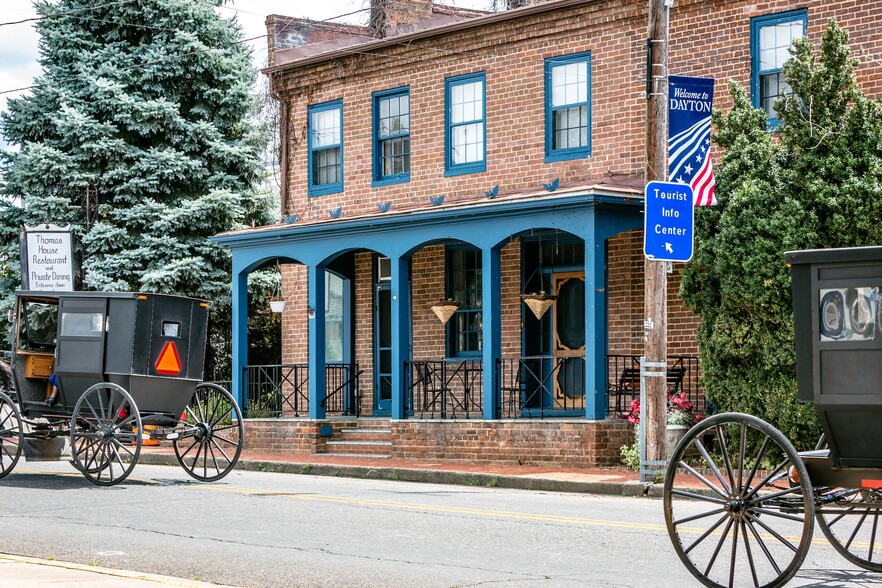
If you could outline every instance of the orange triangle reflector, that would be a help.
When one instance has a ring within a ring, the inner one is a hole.
[[[178,375],[181,371],[181,364],[176,347],[173,342],[169,341],[164,346],[155,365],[157,373],[164,375]]]

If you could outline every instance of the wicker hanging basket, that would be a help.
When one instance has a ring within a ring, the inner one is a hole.
[[[453,300],[440,300],[433,303],[430,307],[433,312],[444,325],[445,325],[460,307],[460,302]]]
[[[540,320],[557,299],[557,296],[551,295],[544,292],[528,294],[521,295],[521,297],[524,302],[530,309],[536,317],[536,318]]]

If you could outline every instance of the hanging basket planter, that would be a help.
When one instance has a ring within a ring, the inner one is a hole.
[[[521,297],[524,302],[530,309],[536,317],[536,318],[540,320],[557,299],[557,296],[549,294],[542,292],[522,295]]]
[[[286,302],[285,300],[272,300],[269,302],[272,313],[281,313],[285,310]]]
[[[455,300],[440,300],[431,304],[430,308],[440,321],[445,325],[460,307],[460,303]]]

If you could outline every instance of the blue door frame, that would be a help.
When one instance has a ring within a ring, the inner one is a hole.
[[[374,373],[374,403],[373,410],[375,415],[390,415],[392,407],[392,378],[393,374],[392,363],[391,312],[392,308],[391,299],[391,285],[376,281],[374,285],[373,341]]]
[[[555,229],[582,239],[585,245],[585,338],[590,351],[585,362],[585,419],[598,420],[606,417],[606,274],[605,241],[613,236],[643,225],[643,205],[641,193],[593,188],[585,192],[431,209],[407,213],[265,227],[215,235],[213,241],[232,250],[233,352],[232,392],[241,405],[245,401],[242,366],[247,365],[247,275],[282,258],[302,263],[308,267],[308,303],[317,318],[325,315],[324,269],[340,255],[355,250],[371,250],[391,259],[391,276],[393,392],[391,418],[405,419],[406,376],[403,366],[410,356],[410,316],[411,298],[409,276],[411,254],[429,244],[453,240],[471,244],[483,252],[483,403],[485,419],[496,419],[496,362],[501,357],[500,249],[512,239],[536,229]],[[324,321],[309,319],[309,374],[310,419],[324,419],[325,411],[318,401],[325,389],[324,326]]]

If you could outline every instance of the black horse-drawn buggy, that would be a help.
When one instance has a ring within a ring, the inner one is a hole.
[[[179,464],[198,481],[216,481],[230,472],[238,460],[244,438],[241,411],[230,393],[218,385],[202,382],[209,305],[201,300],[160,294],[81,292],[54,293],[23,291],[17,293],[11,356],[11,379],[0,393],[0,478],[6,476],[15,466],[23,451],[29,460],[60,459],[66,438],[70,441],[71,462],[90,482],[108,487],[126,479],[136,465],[145,439],[171,442]]]
[[[676,553],[692,574],[706,586],[782,586],[796,574],[810,547],[815,519],[828,542],[851,563],[870,571],[882,572],[882,305],[882,247],[861,248],[791,252],[785,258],[791,266],[796,350],[796,374],[800,401],[813,403],[824,432],[814,451],[798,452],[781,432],[755,416],[733,413],[714,415],[693,427],[672,452],[664,483],[664,515]]]

